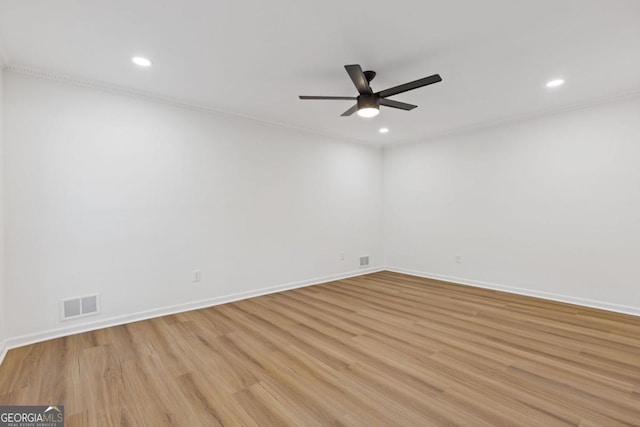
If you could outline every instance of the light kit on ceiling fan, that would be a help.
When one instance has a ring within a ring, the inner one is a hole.
[[[357,114],[362,117],[368,118],[377,116],[379,114],[379,110],[380,100],[372,95],[363,95],[357,98]]]
[[[386,98],[415,89],[442,81],[442,78],[437,74],[374,93],[370,86],[370,82],[375,78],[376,74],[374,71],[363,71],[360,65],[355,64],[344,66],[359,93],[358,97],[328,96],[299,96],[300,99],[307,100],[355,100],[356,104],[341,115],[344,116],[349,116],[356,112],[359,116],[369,118],[378,115],[380,106],[384,106],[409,111],[417,107],[416,105],[408,104]]]

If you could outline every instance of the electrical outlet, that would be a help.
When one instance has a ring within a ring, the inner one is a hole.
[[[201,279],[201,271],[197,269],[195,270],[193,270],[193,274],[192,279],[193,282],[199,282]]]
[[[462,262],[462,257],[463,259],[462,255],[456,255],[455,258],[455,263],[457,264],[461,264]]]
[[[344,252],[340,252],[340,260],[343,261],[345,260],[345,254]]]

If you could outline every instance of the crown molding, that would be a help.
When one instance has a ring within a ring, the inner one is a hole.
[[[528,121],[546,117],[554,116],[562,113],[580,110],[619,102],[640,97],[640,88],[605,96],[592,98],[584,101],[568,104],[555,108],[545,109],[498,119],[494,119],[478,122],[444,131],[431,134],[421,138],[414,138],[391,144],[386,145],[385,148],[390,148],[402,145],[406,145],[432,141],[440,139],[462,135]]]
[[[564,105],[556,108],[544,109],[508,117],[488,120],[457,127],[416,138],[411,138],[392,143],[382,144],[378,141],[370,141],[347,137],[281,122],[270,120],[212,107],[207,105],[191,101],[130,88],[122,86],[22,64],[7,64],[6,60],[2,68],[3,54],[2,47],[0,44],[0,68],[9,71],[39,78],[61,82],[77,86],[171,105],[202,112],[247,120],[272,127],[291,130],[307,134],[377,149],[394,147],[431,141],[509,125],[577,110],[609,104],[640,97],[640,89],[635,89]]]
[[[293,125],[286,123],[270,120],[212,107],[207,105],[183,99],[163,95],[90,79],[27,65],[14,63],[5,65],[4,69],[11,72],[73,85],[79,87],[93,89],[118,95],[131,97],[170,105],[206,113],[242,119],[281,129],[286,129],[331,139],[347,143],[355,144],[372,148],[380,148],[380,144],[375,144],[369,141],[354,138],[350,138]]]

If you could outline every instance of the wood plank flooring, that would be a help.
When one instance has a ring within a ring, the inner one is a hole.
[[[397,426],[640,426],[640,318],[387,272],[378,273],[43,342],[10,351],[0,369],[0,404],[65,404],[67,426],[279,426]]]

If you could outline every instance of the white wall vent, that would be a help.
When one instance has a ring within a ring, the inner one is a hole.
[[[97,314],[100,312],[100,294],[95,294],[86,296],[67,299],[60,301],[60,317],[61,321]]]
[[[360,268],[369,266],[369,257],[368,255],[366,256],[360,256],[359,260],[359,264]]]

